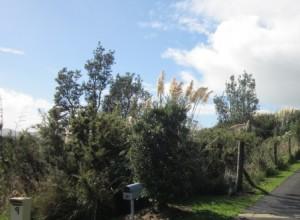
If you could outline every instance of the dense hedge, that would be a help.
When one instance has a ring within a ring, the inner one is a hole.
[[[120,214],[123,206],[121,193],[125,185],[134,181],[139,181],[143,183],[146,189],[146,196],[159,205],[165,205],[177,198],[182,198],[196,194],[219,193],[227,193],[233,186],[236,173],[237,147],[237,140],[244,140],[246,148],[246,161],[245,168],[256,183],[266,176],[275,174],[278,169],[283,169],[299,155],[299,119],[293,115],[291,120],[284,124],[271,115],[255,117],[255,126],[252,132],[244,132],[237,134],[233,131],[225,127],[220,127],[198,130],[191,129],[188,122],[187,109],[178,103],[169,102],[165,105],[153,107],[144,112],[141,118],[131,121],[120,117],[113,113],[99,113],[92,119],[89,112],[83,110],[70,121],[70,133],[59,148],[53,148],[63,153],[50,156],[48,152],[53,152],[51,142],[44,146],[45,140],[43,135],[38,136],[25,132],[17,136],[6,137],[1,140],[1,158],[0,162],[1,180],[1,204],[3,208],[8,197],[12,195],[28,195],[34,197],[34,219],[41,219],[109,219],[113,216]],[[274,150],[274,143],[277,143],[278,163],[275,165]],[[274,132],[275,125],[281,125],[281,130],[276,137]],[[246,190],[250,189],[246,183]]]

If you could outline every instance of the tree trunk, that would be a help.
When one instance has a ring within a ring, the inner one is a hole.
[[[244,145],[245,145],[243,141],[239,141],[238,144],[238,153],[237,168],[236,185],[236,192],[241,192],[243,189],[243,179],[244,161]]]

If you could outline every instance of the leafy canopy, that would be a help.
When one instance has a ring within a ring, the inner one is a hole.
[[[239,75],[237,80],[233,74],[225,85],[225,92],[220,96],[216,96],[214,99],[215,107],[218,115],[219,123],[242,123],[252,119],[253,115],[258,108],[259,101],[256,95],[256,89],[255,91],[256,85],[255,80],[251,74],[245,72],[241,75]]]
[[[144,90],[140,76],[133,73],[126,73],[125,75],[121,75],[117,74],[116,78],[112,81],[109,93],[105,98],[103,106],[103,110],[106,112],[111,112],[116,111],[123,117],[131,116],[136,117],[140,113],[144,103],[151,97],[149,93]]]

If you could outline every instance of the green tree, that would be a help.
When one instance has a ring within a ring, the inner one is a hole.
[[[83,85],[83,89],[85,94],[85,98],[89,106],[93,112],[98,112],[99,108],[100,109],[103,90],[107,87],[111,79],[111,67],[114,63],[114,52],[110,50],[106,52],[106,51],[103,47],[99,41],[98,46],[94,52],[94,56],[92,59],[88,60],[85,66],[88,75],[88,79]]]
[[[225,85],[225,91],[223,95],[214,97],[214,101],[218,117],[220,123],[242,123],[252,119],[253,115],[258,108],[258,103],[259,101],[256,95],[256,89],[255,91],[256,85],[255,80],[251,74],[244,72],[244,74],[238,76],[237,81],[234,75],[231,76],[229,81]]]
[[[25,131],[19,133],[16,137],[8,136],[3,137],[2,148],[0,156],[0,200],[0,208],[7,202],[7,197],[12,195],[13,192],[24,193],[28,194],[34,192],[37,188],[39,181],[44,177],[45,171],[45,164],[42,159],[40,148],[39,138]]]
[[[54,102],[56,107],[61,109],[61,113],[63,114],[65,119],[66,119],[71,116],[73,116],[80,106],[80,98],[82,94],[82,91],[81,86],[78,82],[81,76],[80,72],[79,70],[71,71],[66,68],[64,68],[58,72],[58,76],[55,80],[57,84],[56,89],[56,91],[54,97]]]
[[[140,182],[143,183],[150,197],[156,201],[159,206],[165,206],[170,201],[179,197],[184,197],[188,195],[192,192],[192,183],[190,179],[193,175],[194,166],[192,165],[191,152],[188,148],[189,144],[187,144],[189,131],[186,126],[187,114],[187,108],[172,101],[169,101],[163,106],[156,107],[145,112],[140,121],[135,125],[134,130],[135,133],[132,151],[132,163],[134,168],[134,172]]]
[[[44,177],[45,171],[45,164],[43,160],[41,150],[40,141],[38,137],[31,134],[29,132],[23,131],[17,137],[16,142],[14,147],[15,151],[15,162],[12,168],[15,174],[19,181],[19,184],[22,184],[22,188],[27,194],[32,192],[36,190],[36,187],[41,179]]]
[[[39,133],[41,140],[41,145],[43,146],[42,150],[43,152],[43,156],[47,163],[53,168],[60,168],[64,166],[64,159],[65,152],[64,148],[65,134],[66,129],[64,124],[60,122],[64,119],[61,113],[61,108],[54,107],[49,110],[48,114],[43,115],[43,119],[42,123],[38,125]]]
[[[112,112],[117,110],[122,117],[132,116],[136,116],[140,113],[143,106],[146,100],[150,98],[150,94],[144,90],[140,76],[133,73],[127,73],[122,76],[118,74],[115,79],[112,81],[109,94],[105,98],[103,106],[103,110],[106,112]]]
[[[254,128],[253,130],[257,136],[261,137],[264,139],[274,136],[274,133],[277,126],[278,128],[278,122],[277,122],[275,114],[270,114],[267,113],[263,114],[258,114],[253,117],[252,126],[253,124]]]
[[[111,219],[117,209],[116,199],[126,184],[132,181],[132,176],[127,155],[130,147],[129,138],[129,128],[126,120],[115,114],[105,113],[97,113],[96,116],[90,114],[89,109],[81,109],[75,117],[70,120],[70,133],[64,149],[65,153],[64,165],[56,172],[45,192],[39,199],[43,205],[39,206],[39,211],[41,215],[46,216],[46,220],[63,219],[77,220],[84,219]]]
[[[13,164],[16,163],[15,156],[15,147],[16,141],[12,136],[8,136],[6,137],[2,137],[1,145],[1,149],[0,154],[1,152],[0,159],[0,207],[2,207],[6,204],[7,198],[9,194],[12,190],[12,186],[13,177],[15,176],[13,172]]]

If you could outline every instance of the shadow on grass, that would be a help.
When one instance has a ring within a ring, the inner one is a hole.
[[[210,210],[204,210],[194,211],[187,209],[183,209],[179,207],[170,207],[161,214],[161,215],[163,219],[178,220],[230,220],[234,218],[223,215],[217,213]]]

